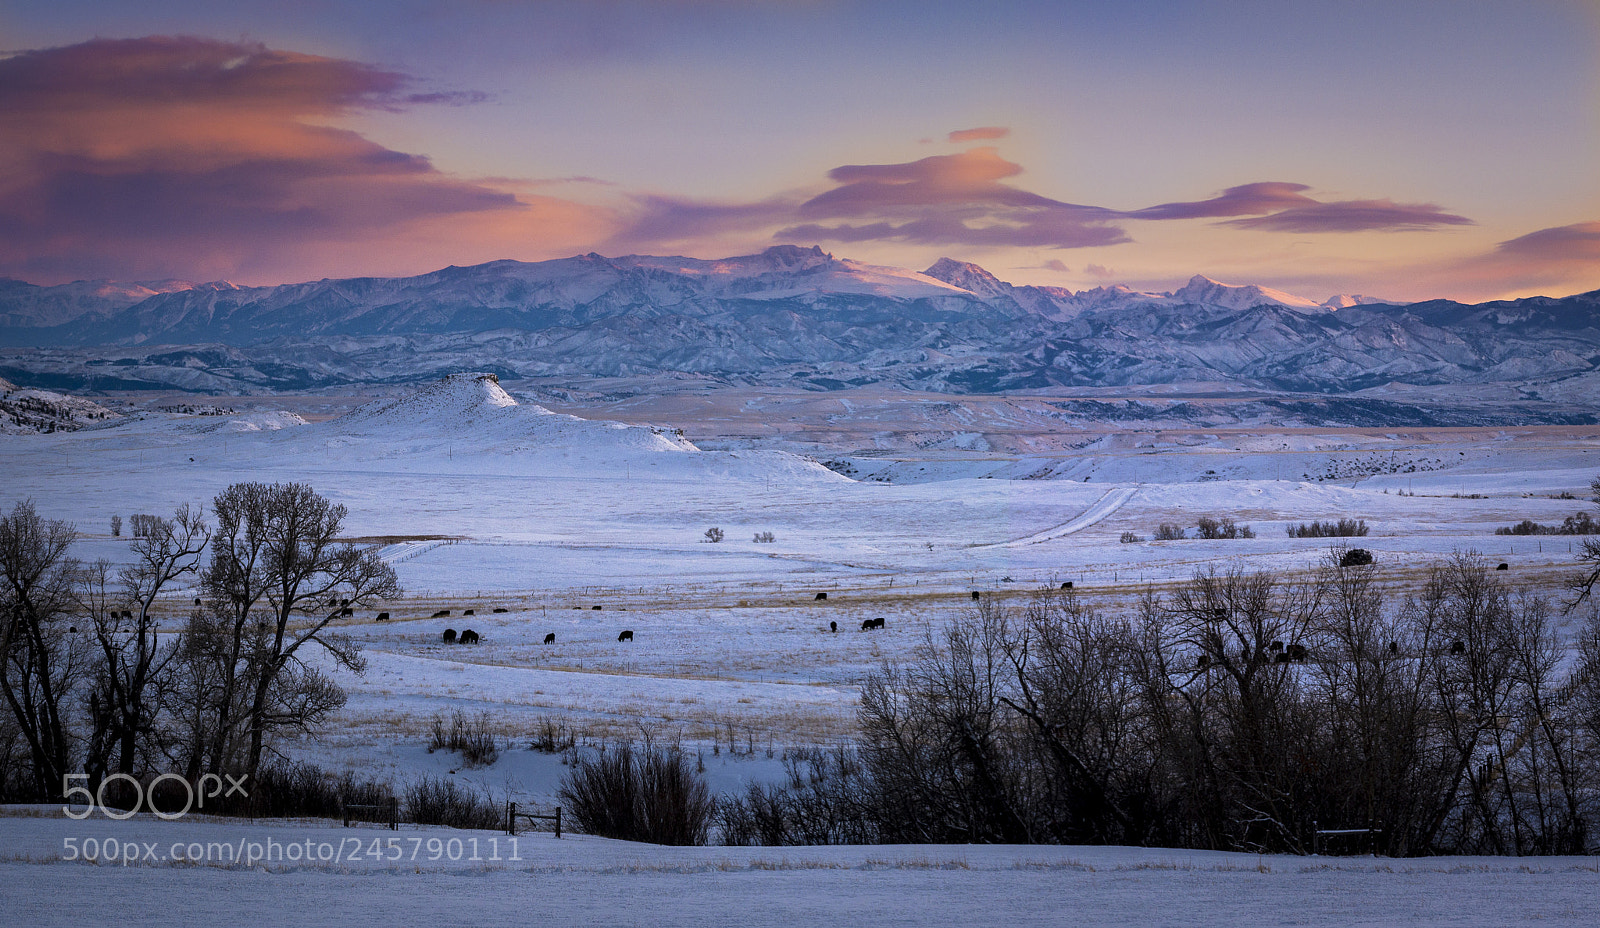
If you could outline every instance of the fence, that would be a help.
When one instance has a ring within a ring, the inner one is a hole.
[[[507,802],[507,833],[515,837],[517,833],[517,821],[519,817],[527,820],[531,826],[538,821],[551,821],[554,825],[554,835],[558,840],[561,836],[562,812],[560,806],[556,807],[553,813],[524,812],[518,810],[518,804],[514,802]]]
[[[391,797],[387,803],[373,804],[346,804],[341,801],[341,814],[344,827],[350,827],[353,821],[376,821],[387,826],[391,830],[398,830],[398,798]],[[357,813],[363,812],[378,813],[381,817],[375,819],[363,817]]]

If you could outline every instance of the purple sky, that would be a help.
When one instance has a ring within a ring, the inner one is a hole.
[[[1579,0],[1293,3],[922,3],[502,0],[363,2],[296,0],[241,10],[199,0],[0,0],[0,274],[45,283],[84,278],[224,278],[246,283],[416,272],[507,257],[534,260],[583,252],[730,255],[790,241],[877,263],[923,268],[945,255],[982,264],[1004,279],[1081,288],[1114,282],[1167,290],[1196,273],[1323,298],[1338,291],[1402,299],[1561,295],[1600,287],[1600,4]]]

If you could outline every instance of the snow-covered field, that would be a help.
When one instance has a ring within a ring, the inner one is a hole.
[[[857,684],[872,668],[910,655],[929,626],[971,605],[971,590],[1015,604],[1066,581],[1111,606],[1211,567],[1303,571],[1327,555],[1328,541],[1287,538],[1285,525],[1316,519],[1362,518],[1386,581],[1402,588],[1451,551],[1475,550],[1510,565],[1510,579],[1548,589],[1570,568],[1569,538],[1493,536],[1493,528],[1526,519],[1554,523],[1582,508],[1600,464],[1600,428],[1547,426],[1522,429],[1085,431],[1060,437],[1057,451],[997,451],[979,441],[934,442],[915,452],[837,453],[833,466],[732,438],[701,451],[674,428],[582,420],[515,401],[491,379],[463,376],[323,422],[259,408],[226,417],[152,413],[109,427],[67,433],[0,436],[0,507],[31,498],[44,516],[74,521],[82,535],[76,557],[122,559],[128,540],[108,535],[111,514],[168,513],[242,480],[302,481],[349,508],[348,535],[380,547],[406,588],[406,597],[343,622],[366,646],[367,674],[340,676],[352,699],[322,739],[293,745],[299,757],[381,778],[453,773],[494,792],[548,802],[564,768],[525,745],[541,718],[557,718],[590,738],[653,732],[700,752],[714,791],[778,775],[786,748],[837,741],[853,729]],[[861,917],[892,925],[946,921],[1091,924],[1386,923],[1506,924],[1508,911],[1554,924],[1592,924],[1600,882],[1591,861],[1326,861],[1118,849],[902,848],[666,851],[591,839],[529,840],[519,864],[124,868],[53,862],[62,838],[88,828],[250,835],[272,830],[331,842],[343,832],[321,826],[209,823],[117,825],[3,817],[5,924],[87,923],[136,909],[190,924],[301,899],[325,921],[480,924],[505,912],[538,919],[649,923],[806,923]],[[457,771],[454,756],[424,751],[430,719],[448,710],[489,711],[504,739],[500,762]],[[1120,536],[1212,514],[1253,526],[1256,539],[1119,543]],[[477,630],[480,645],[443,645],[444,628]],[[292,922],[303,910],[279,904],[262,918]],[[873,617],[887,618],[883,631],[859,630]],[[173,621],[190,593],[174,591]]]
[[[477,926],[503,923],[660,926],[923,925],[1159,926],[1316,925],[1591,926],[1600,900],[1600,861],[1593,858],[1443,858],[1427,859],[1317,858],[1115,847],[906,846],[802,848],[663,848],[582,836],[520,835],[404,826],[396,833],[372,825],[347,829],[320,823],[140,819],[118,822],[0,815],[0,910],[7,925],[380,925]],[[96,861],[68,860],[88,844],[103,856]],[[102,859],[114,847],[118,861]]]

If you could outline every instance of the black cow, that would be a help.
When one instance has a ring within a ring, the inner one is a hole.
[[[349,607],[345,607],[340,610],[340,617],[349,616],[353,616],[354,609]]]
[[[1066,581],[1061,584],[1060,589],[1073,589],[1074,585],[1073,581]]]
[[[554,643],[556,639],[555,632],[550,632],[544,638],[544,644],[548,645]]]
[[[1271,644],[1269,649],[1273,652],[1280,652],[1284,650],[1284,645],[1282,641],[1275,640]]]
[[[509,612],[506,608],[501,607],[497,607],[493,609],[493,613],[497,614]]]
[[[837,621],[830,621],[830,632],[837,633]]]
[[[971,599],[975,601],[980,600],[981,596],[980,591],[971,591]]]
[[[462,614],[468,616],[475,615],[475,609],[468,609]]]
[[[863,621],[862,626],[862,630],[867,630],[877,628],[884,628],[886,620],[882,617],[878,617]]]
[[[1450,653],[1453,655],[1462,655],[1466,653],[1466,646],[1464,642],[1456,639],[1451,646]]]
[[[619,635],[617,640],[618,642],[631,641],[634,639],[634,632],[631,630],[623,630]]]
[[[1307,660],[1308,652],[1304,645],[1298,644],[1288,644],[1286,654],[1289,660],[1294,661],[1303,661]]]
[[[815,601],[824,601],[828,599],[828,594],[825,592],[817,592],[814,597]]]
[[[379,612],[376,617],[376,621],[385,621],[389,620],[390,616],[390,612]]]
[[[1496,568],[1497,571],[1502,571],[1509,570],[1509,564],[1502,561]]]
[[[479,643],[480,637],[474,630],[468,629],[462,632],[460,636],[459,643],[464,644],[475,644]]]
[[[440,610],[433,614],[433,618],[443,617],[447,617],[451,614],[450,610],[446,609],[447,610]]]
[[[595,605],[591,607],[591,611],[602,611],[604,606],[599,605]]]
[[[445,643],[455,643],[457,638],[457,632],[452,628],[447,628],[442,635],[442,641]]]

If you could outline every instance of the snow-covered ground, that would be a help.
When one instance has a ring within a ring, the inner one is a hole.
[[[122,822],[17,815],[0,815],[0,910],[7,925],[203,925],[478,926],[498,923],[667,926],[864,925],[1147,926],[1324,925],[1591,926],[1600,896],[1600,861],[1593,858],[1448,858],[1428,859],[1316,858],[1117,847],[902,846],[802,848],[663,848],[582,836],[520,835],[405,825],[396,833],[371,825],[346,829],[321,823],[138,819]],[[88,845],[102,856],[95,861],[69,860]],[[118,862],[102,859],[112,847]]]
[[[1364,518],[1385,581],[1402,588],[1451,551],[1476,550],[1510,565],[1510,579],[1548,589],[1570,568],[1570,538],[1494,536],[1493,528],[1526,519],[1554,523],[1582,508],[1600,464],[1600,431],[1592,427],[1428,430],[1204,429],[1074,433],[1044,451],[1008,451],[954,434],[915,453],[839,455],[832,470],[807,457],[725,441],[703,451],[674,428],[584,420],[513,400],[492,378],[464,376],[324,422],[261,408],[225,417],[138,413],[109,426],[68,433],[0,436],[0,507],[32,499],[42,514],[78,525],[77,557],[124,559],[129,539],[108,536],[111,514],[168,513],[242,480],[302,481],[350,509],[346,529],[395,565],[407,595],[342,621],[365,645],[366,675],[340,674],[352,699],[321,738],[292,745],[298,757],[383,780],[442,774],[503,796],[548,803],[564,770],[560,757],[527,747],[542,719],[556,720],[588,739],[650,735],[683,743],[700,758],[715,792],[781,776],[786,751],[850,735],[860,679],[887,660],[907,659],[933,624],[971,605],[971,590],[1013,604],[1066,581],[1111,606],[1211,567],[1301,571],[1327,555],[1328,541],[1287,538],[1285,525],[1317,519]],[[3,924],[82,924],[139,911],[139,924],[263,921],[483,923],[502,917],[625,924],[835,922],[847,917],[886,924],[1195,924],[1592,923],[1600,889],[1592,860],[1331,861],[1107,848],[654,849],[593,839],[528,839],[523,862],[290,864],[248,868],[57,863],[64,836],[245,837],[276,834],[329,842],[354,834],[316,824],[70,822],[0,816]],[[489,713],[502,741],[500,761],[476,770],[425,748],[430,720],[452,710]],[[1255,539],[1118,542],[1210,514],[1253,526]],[[444,645],[444,628],[477,630],[479,645]],[[863,619],[885,617],[883,631],[861,631]],[[174,623],[190,593],[173,592]]]
[[[853,481],[805,457],[769,449],[700,450],[672,425],[626,425],[557,414],[509,395],[489,376],[459,375],[324,422],[263,408],[224,417],[147,413],[81,432],[0,437],[0,506],[31,498],[46,516],[71,520],[84,534],[76,556],[120,560],[128,542],[106,534],[111,514],[166,513],[181,503],[202,503],[235,480],[303,481],[349,508],[348,533],[376,544],[397,570],[407,593],[381,625],[365,610],[344,629],[365,640],[372,669],[363,677],[343,676],[353,696],[342,724],[307,752],[327,762],[405,769],[406,762],[381,756],[396,739],[412,744],[434,714],[449,708],[491,709],[510,737],[545,713],[574,718],[598,736],[646,725],[700,743],[731,724],[742,738],[781,744],[827,743],[851,731],[857,683],[882,661],[907,658],[929,624],[971,604],[970,590],[1019,603],[1038,589],[1072,581],[1088,594],[1116,601],[1214,566],[1298,571],[1326,556],[1328,541],[1286,538],[1285,525],[1315,519],[1362,518],[1373,532],[1362,540],[1396,583],[1412,582],[1431,561],[1469,548],[1508,562],[1517,581],[1552,586],[1570,565],[1571,539],[1494,536],[1492,529],[1528,518],[1554,523],[1588,504],[1588,483],[1600,469],[1600,431],[1592,427],[1411,430],[1183,430],[1071,432],[1077,449],[1049,454],[966,450],[936,442],[918,455],[856,457]],[[1147,538],[1164,521],[1190,526],[1209,513],[1253,526],[1256,539],[1118,543],[1125,531]],[[474,628],[484,639],[478,646],[444,646],[438,638],[445,627]],[[886,617],[883,631],[861,632],[863,619]],[[722,543],[705,543],[712,525],[726,532]]]

